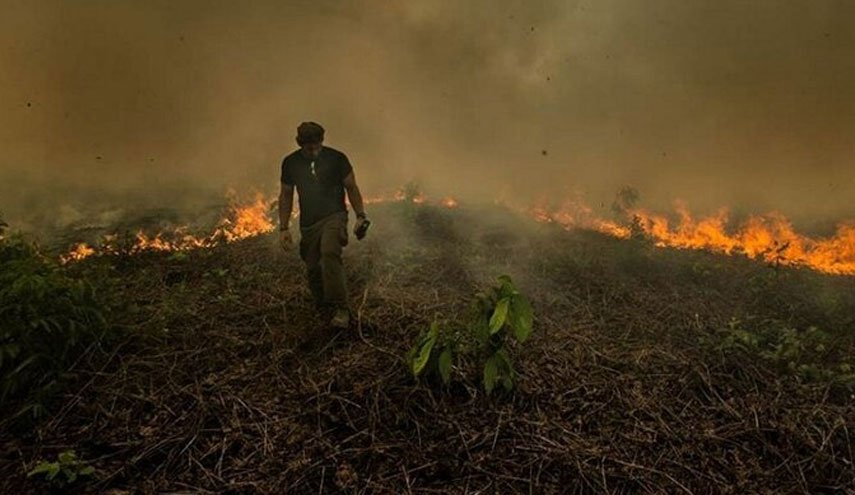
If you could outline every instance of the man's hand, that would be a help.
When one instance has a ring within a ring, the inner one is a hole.
[[[284,251],[288,251],[293,247],[293,241],[292,236],[290,230],[286,229],[280,231],[280,245]]]
[[[357,239],[361,240],[366,236],[367,230],[370,225],[370,221],[363,214],[357,217],[353,232]]]

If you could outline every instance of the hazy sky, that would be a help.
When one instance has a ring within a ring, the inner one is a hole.
[[[700,210],[726,205],[763,211],[776,209],[794,217],[855,218],[855,1],[656,0],[518,1],[238,1],[0,0],[0,211],[25,194],[38,197],[48,207],[63,199],[56,189],[97,186],[119,191],[244,188],[277,189],[280,158],[293,149],[296,124],[314,119],[327,127],[327,144],[348,153],[367,196],[416,178],[433,191],[475,197],[558,198],[579,190],[597,206],[625,184],[639,188],[644,203],[660,207],[679,197]]]

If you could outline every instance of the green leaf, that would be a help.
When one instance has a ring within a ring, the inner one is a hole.
[[[498,377],[498,369],[495,356],[492,356],[486,360],[483,372],[483,381],[485,389],[488,395],[491,394],[496,384]]]
[[[59,464],[55,462],[42,461],[34,468],[28,472],[27,477],[29,477],[44,473],[49,473],[55,470],[58,472],[59,468]]]
[[[438,361],[438,369],[440,374],[443,381],[446,385],[450,382],[450,377],[452,369],[452,352],[450,348],[446,347],[439,356]]]
[[[440,329],[440,325],[437,321],[433,321],[430,327],[429,331],[429,335],[436,339],[437,338],[439,337]]]
[[[424,369],[430,357],[433,348],[437,339],[437,334],[432,331],[426,341],[422,345],[417,356],[413,361],[412,365],[412,369],[414,376],[418,377]]]
[[[511,324],[514,330],[514,334],[519,342],[525,342],[531,333],[533,325],[533,311],[527,297],[517,294],[511,299],[510,318]]]
[[[413,368],[417,359],[422,351],[422,349],[431,338],[438,335],[438,323],[433,322],[429,330],[422,333],[408,352],[406,358],[411,368]]]
[[[489,323],[490,333],[493,334],[497,333],[504,325],[506,321],[510,302],[508,298],[501,298],[498,302]]]
[[[58,455],[58,459],[61,464],[70,464],[76,462],[76,454],[72,450],[67,450],[62,452]]]
[[[46,475],[45,480],[51,481],[61,472],[61,468],[59,463],[51,463]]]
[[[513,390],[516,373],[512,365],[510,358],[503,348],[497,351],[494,355],[496,361],[498,374],[505,390],[509,391]]]
[[[407,351],[406,360],[409,366],[412,367],[412,363],[414,362],[418,355],[422,347],[428,338],[428,334],[421,334],[411,348]]]
[[[515,295],[520,294],[511,281],[509,277],[504,278],[500,278],[501,282],[501,286],[497,289],[500,297],[511,297]]]
[[[79,470],[79,475],[82,476],[88,476],[94,474],[95,470],[95,468],[91,466],[86,466]]]

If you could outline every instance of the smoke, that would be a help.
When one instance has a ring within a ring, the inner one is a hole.
[[[276,191],[281,157],[294,149],[295,125],[304,120],[320,121],[327,129],[327,143],[349,154],[365,195],[384,192],[415,178],[431,193],[481,199],[555,200],[579,194],[606,214],[615,191],[627,184],[639,189],[643,204],[666,209],[678,197],[700,212],[726,205],[745,211],[778,210],[798,220],[855,217],[855,175],[852,171],[855,125],[855,3],[843,1],[600,0],[596,1],[412,2],[260,1],[245,3],[188,0],[143,2],[91,0],[85,2],[4,0],[0,36],[0,208],[10,216],[38,207],[49,210],[96,201],[162,205],[189,201],[186,196],[220,194],[228,187]]]

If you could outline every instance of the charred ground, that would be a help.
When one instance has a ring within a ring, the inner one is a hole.
[[[37,460],[71,448],[98,469],[95,481],[69,489],[72,493],[194,491],[228,493],[376,493],[799,492],[842,492],[855,486],[852,434],[855,429],[852,370],[855,347],[855,278],[821,275],[807,270],[769,266],[738,257],[657,248],[642,239],[624,241],[587,231],[567,232],[551,225],[533,225],[504,211],[394,204],[375,207],[373,230],[366,241],[353,244],[345,254],[356,324],[351,331],[334,333],[312,312],[299,259],[279,251],[271,235],[191,252],[94,257],[68,268],[75,276],[89,278],[116,298],[111,321],[124,335],[108,352],[91,350],[81,356],[63,393],[35,426],[4,419],[0,481],[4,493],[40,493],[46,486],[24,476]],[[418,334],[435,319],[466,319],[472,295],[503,273],[510,274],[535,307],[536,321],[532,339],[511,351],[521,377],[514,393],[485,397],[474,363],[459,362],[448,388],[414,381],[402,358]]]

